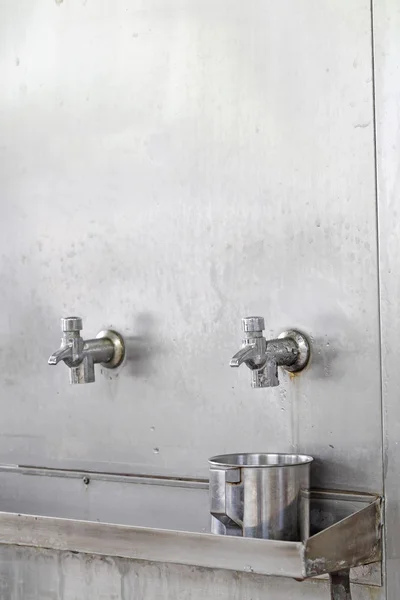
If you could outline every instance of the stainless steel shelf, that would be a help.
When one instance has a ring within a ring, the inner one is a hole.
[[[367,506],[311,537],[305,543],[272,541],[150,528],[11,513],[0,513],[0,543],[99,555],[222,569],[302,579],[340,571],[381,560],[381,499],[377,498]]]

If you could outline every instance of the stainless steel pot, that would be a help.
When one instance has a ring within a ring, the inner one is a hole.
[[[300,541],[309,537],[309,498],[310,466],[313,458],[305,455],[291,454],[249,454],[245,453],[216,456],[210,459],[210,510],[212,517],[211,529],[213,533],[275,540]]]

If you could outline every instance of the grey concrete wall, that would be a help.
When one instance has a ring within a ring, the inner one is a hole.
[[[328,600],[330,596],[327,583],[319,581],[305,582],[296,582],[279,578],[268,578],[251,575],[147,563],[127,561],[122,559],[113,560],[96,557],[10,547],[1,547],[0,552],[0,591],[2,600],[207,600],[214,598],[220,600]],[[354,585],[353,590],[353,600],[370,599],[377,600],[381,598],[379,588]]]

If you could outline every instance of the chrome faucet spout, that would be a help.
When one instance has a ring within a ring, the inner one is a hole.
[[[61,361],[67,359],[72,359],[72,344],[69,344],[57,350],[49,357],[48,362],[49,365],[56,365]]]
[[[230,361],[230,367],[238,367],[244,362],[252,358],[256,355],[256,344],[250,344],[245,346],[234,355]]]

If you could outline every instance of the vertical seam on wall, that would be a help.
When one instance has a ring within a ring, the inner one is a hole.
[[[377,276],[378,329],[378,335],[379,341],[378,345],[379,361],[380,390],[381,410],[381,423],[382,475],[382,489],[384,501],[383,507],[384,515],[386,511],[385,496],[386,444],[386,427],[384,393],[383,374],[383,347],[381,301],[381,272],[380,249],[380,233],[378,177],[377,121],[376,100],[376,85],[375,52],[374,17],[374,0],[370,0],[371,30],[371,57],[372,79],[372,99],[373,121],[374,174],[375,196],[376,234]],[[385,596],[388,597],[388,591],[386,588],[386,553],[385,546],[386,532],[383,532],[383,553],[382,568],[383,584],[385,588]]]

